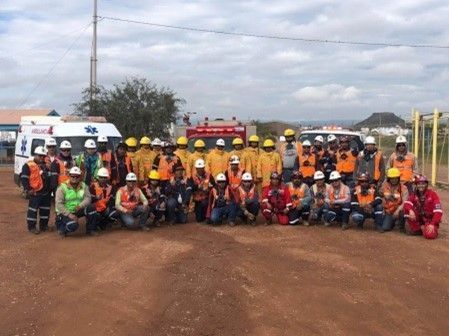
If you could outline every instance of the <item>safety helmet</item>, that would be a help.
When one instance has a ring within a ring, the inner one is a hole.
[[[325,176],[323,172],[321,171],[316,171],[314,174],[314,178],[315,182],[317,180],[325,179]]]
[[[293,171],[291,175],[291,180],[298,179],[302,179],[303,176],[301,172],[299,171]]]
[[[216,146],[220,146],[223,147],[225,146],[225,140],[221,138],[216,141]]]
[[[238,156],[236,155],[232,155],[230,158],[230,162],[231,166],[233,164],[240,164],[240,160]]]
[[[85,142],[84,147],[87,149],[96,149],[97,147],[95,141],[92,139],[87,139]]]
[[[429,182],[426,176],[422,175],[423,174],[419,174],[414,177],[414,182],[415,184],[422,183],[429,183]]]
[[[337,141],[335,140],[337,140],[337,137],[333,134],[329,134],[327,138],[327,142]]]
[[[367,136],[364,142],[365,145],[369,144],[376,145],[376,141],[374,137],[372,136]]]
[[[160,174],[155,170],[151,170],[149,174],[148,175],[149,179],[152,180],[160,180]]]
[[[188,144],[188,140],[187,137],[183,136],[182,136],[178,138],[177,141],[177,145],[181,145],[186,146]]]
[[[69,175],[75,175],[80,176],[82,173],[79,167],[75,166],[73,167],[69,170]]]
[[[133,137],[131,137],[126,139],[125,144],[129,147],[137,147],[137,139]]]
[[[107,136],[101,135],[100,134],[97,138],[97,143],[107,143],[108,141],[108,140]]]
[[[335,181],[341,179],[341,176],[339,172],[337,171],[332,171],[329,177],[330,182],[331,181]]]
[[[272,172],[270,175],[270,179],[273,180],[271,179],[276,179],[281,180],[281,175],[277,172]]]
[[[324,139],[323,136],[319,135],[315,137],[314,140],[315,141],[320,141],[318,142],[324,143]]]
[[[109,172],[107,168],[106,168],[103,167],[99,169],[97,175],[99,177],[109,178]]]
[[[150,145],[151,143],[151,141],[149,137],[145,136],[143,136],[140,140],[140,145]]]
[[[308,140],[306,140],[302,142],[302,146],[305,147],[311,147],[311,142]]]
[[[357,179],[359,181],[370,181],[370,177],[368,173],[359,173]]]
[[[221,173],[220,173],[217,175],[215,180],[218,182],[226,182],[226,178],[225,174]]]
[[[170,141],[166,141],[164,142],[163,143],[163,147],[165,148],[174,147],[173,143]]]
[[[243,140],[239,137],[238,137],[234,139],[233,138],[232,144],[233,146],[238,145],[242,145],[244,144]]]
[[[282,142],[286,142],[286,137],[282,135],[283,136],[279,136],[279,141]]]
[[[34,155],[40,155],[45,156],[47,155],[47,151],[43,146],[39,146],[37,147],[36,147],[34,151]]]
[[[57,146],[57,143],[55,139],[53,138],[49,138],[45,140],[45,144],[46,148],[48,146]]]
[[[152,146],[160,146],[160,147],[162,146],[162,142],[159,138],[155,138],[151,143]]]
[[[71,149],[72,147],[70,142],[66,140],[63,140],[60,145],[59,148],[62,149]]]
[[[295,131],[292,129],[286,129],[284,132],[284,136],[287,137],[295,136]]]
[[[387,178],[399,178],[401,175],[401,173],[399,169],[397,168],[391,168],[387,170]]]
[[[263,146],[264,148],[271,147],[275,147],[275,142],[274,144],[273,140],[269,139],[267,139],[263,142]]]
[[[244,173],[242,176],[242,181],[252,181],[253,179],[251,173]]]
[[[206,146],[204,141],[201,139],[199,139],[195,141],[194,144],[194,148],[204,148]]]
[[[205,161],[202,159],[197,159],[195,162],[194,166],[198,169],[199,168],[205,168]]]
[[[137,177],[135,173],[130,172],[130,174],[129,172],[126,176],[126,181],[129,182],[135,182],[137,181]]]
[[[258,142],[260,141],[259,136],[255,135],[251,135],[248,140],[248,142]]]
[[[396,144],[407,143],[407,140],[405,136],[401,135],[399,135],[396,139]]]

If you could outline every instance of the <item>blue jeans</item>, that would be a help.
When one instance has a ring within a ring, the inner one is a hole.
[[[173,198],[169,198],[167,201],[167,208],[166,217],[168,222],[171,223],[181,223],[183,224],[187,222],[187,214],[184,210],[181,203],[180,205],[177,200],[177,199]]]
[[[214,224],[221,224],[222,220],[225,218],[227,218],[229,222],[235,222],[236,216],[236,204],[235,206],[234,202],[223,207],[217,207],[212,209],[211,216],[211,222]]]
[[[311,221],[320,222],[323,216],[327,214],[328,210],[328,205],[326,204],[318,208],[314,208],[310,210],[310,219]]]
[[[350,205],[350,203],[345,203],[341,204],[337,207],[331,207],[329,206],[327,213],[323,213],[323,217],[326,222],[331,223],[337,221],[341,221],[343,225],[344,224],[348,224],[351,210]]]
[[[148,216],[149,211],[148,207],[144,208],[141,204],[134,209],[132,213],[124,213],[120,212],[120,217],[124,225],[128,228],[145,227]],[[136,226],[135,221],[136,218],[139,218],[138,226]]]
[[[404,213],[401,211],[399,214],[398,218],[393,218],[393,215],[389,214],[385,214],[384,217],[383,221],[382,228],[384,231],[391,231],[397,223],[399,227],[399,229],[404,229],[405,227],[405,222]]]
[[[373,213],[367,213],[364,211],[360,209],[361,210],[355,210],[352,214],[352,219],[356,225],[360,228],[362,228],[365,220],[369,218],[374,218],[375,224],[377,228],[381,228],[383,220],[384,220],[383,209],[382,205],[380,204],[375,207]]]

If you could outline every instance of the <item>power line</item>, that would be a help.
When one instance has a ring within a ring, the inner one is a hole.
[[[173,29],[197,32],[210,33],[223,35],[227,35],[258,38],[281,40],[297,41],[306,42],[326,44],[360,45],[365,46],[374,46],[397,47],[423,48],[442,49],[449,49],[449,46],[444,45],[422,44],[392,43],[375,42],[353,41],[340,40],[322,39],[317,39],[298,37],[292,37],[272,35],[267,35],[248,33],[223,31],[219,30],[207,29],[191,27],[162,24],[150,22],[127,19],[117,17],[99,16],[99,18],[115,21],[123,22],[146,25],[156,27]]]
[[[81,32],[76,38],[68,47],[61,56],[52,66],[46,74],[42,76],[40,80],[38,82],[32,89],[21,103],[16,107],[17,109],[24,105],[35,91],[49,76],[53,71],[69,52],[75,45],[81,37],[84,32],[90,27],[92,23],[89,23]]]

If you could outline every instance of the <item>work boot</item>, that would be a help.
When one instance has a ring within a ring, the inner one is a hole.
[[[233,221],[230,221],[229,224],[229,226],[233,227],[237,224]]]
[[[303,223],[304,226],[310,226],[310,223],[306,220],[304,220]]]
[[[40,234],[40,230],[36,228],[34,228],[30,230],[30,233],[32,233],[36,235]]]
[[[144,231],[150,231],[150,228],[147,226],[143,226],[142,229]]]
[[[328,227],[331,226],[331,223],[327,221],[324,221],[324,226]]]
[[[343,229],[341,230],[345,230],[349,229],[349,224],[348,223],[344,223],[345,224],[342,224],[341,228]]]

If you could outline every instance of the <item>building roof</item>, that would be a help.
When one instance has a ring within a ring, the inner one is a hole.
[[[41,109],[0,109],[0,125],[19,125],[22,117],[27,116],[60,116],[55,110],[51,109]]]

